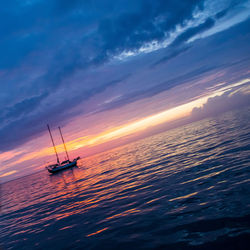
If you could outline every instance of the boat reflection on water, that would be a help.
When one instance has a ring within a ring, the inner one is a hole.
[[[46,168],[50,174],[51,172],[52,174],[65,169],[73,167],[77,165],[77,161],[81,158],[79,157],[76,158],[72,161],[70,161],[69,157],[65,143],[60,127],[58,127],[61,137],[64,147],[67,158],[65,161],[60,162],[59,158],[54,142],[50,129],[49,125],[47,125],[47,126],[51,139],[54,149],[57,160],[57,162],[58,163],[47,166],[46,167]]]
[[[54,174],[48,176],[50,177],[49,179],[51,184],[57,186],[58,188],[58,185],[63,186],[67,189],[71,184],[74,184],[74,188],[77,189],[78,187],[77,183],[77,179],[74,172],[75,172],[76,169],[80,169],[79,168],[76,164],[75,166],[69,169],[68,170],[55,172]]]

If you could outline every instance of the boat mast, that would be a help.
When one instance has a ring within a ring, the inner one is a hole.
[[[61,130],[60,125],[58,128],[60,132],[61,138],[63,142],[66,155],[67,155],[67,159],[69,160],[69,156],[67,150],[64,140]]]
[[[59,158],[57,153],[53,138],[51,133],[49,125],[47,124],[48,129],[51,139],[54,149],[57,159],[57,163],[60,164]]]

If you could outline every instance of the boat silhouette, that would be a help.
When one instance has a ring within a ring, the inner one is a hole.
[[[47,126],[50,136],[54,149],[57,160],[57,163],[46,166],[46,170],[47,169],[49,173],[55,173],[62,170],[73,167],[77,165],[77,161],[81,158],[79,157],[78,157],[71,161],[69,158],[69,157],[65,143],[60,127],[58,127],[61,137],[64,147],[64,148],[67,158],[65,161],[60,162],[59,158],[54,141],[52,135],[49,125],[47,123]]]

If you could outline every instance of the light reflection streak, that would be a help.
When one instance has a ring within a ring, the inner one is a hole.
[[[103,222],[106,221],[112,220],[112,219],[124,217],[132,214],[139,213],[140,213],[140,210],[138,209],[132,208],[134,209],[130,209],[121,213],[118,213],[106,218]]]
[[[184,196],[180,196],[175,198],[173,198],[169,200],[170,202],[174,201],[188,198],[194,196],[198,194],[198,192],[194,192],[189,194],[188,194]]]
[[[186,181],[181,183],[182,184],[184,184],[197,181],[198,180],[207,179],[214,176],[218,175],[224,172],[229,170],[229,167],[228,169],[224,169],[220,171],[214,172],[200,177]]]
[[[67,226],[59,229],[60,231],[72,228],[75,226],[73,225],[69,226]]]
[[[107,227],[104,228],[99,230],[93,233],[86,235],[86,237],[88,237],[96,235],[101,233],[102,232],[107,230],[109,228]]]

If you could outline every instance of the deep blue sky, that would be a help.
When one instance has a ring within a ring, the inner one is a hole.
[[[0,80],[1,84],[0,99],[0,152],[6,152],[17,148],[46,132],[44,127],[47,123],[64,126],[76,119],[93,115],[98,118],[82,122],[88,126],[95,126],[96,121],[106,112],[121,109],[132,104],[135,111],[125,111],[124,119],[134,119],[185,103],[198,97],[214,86],[221,82],[226,85],[249,77],[250,27],[249,15],[250,11],[250,1],[219,0],[215,1],[135,0],[98,0],[53,0],[49,1],[35,0],[13,0],[2,2],[0,10]],[[187,90],[181,87],[188,83],[190,87],[197,80],[197,87]],[[117,121],[112,120],[113,123],[121,124],[119,116]],[[160,97],[161,93],[166,93],[166,97]]]

